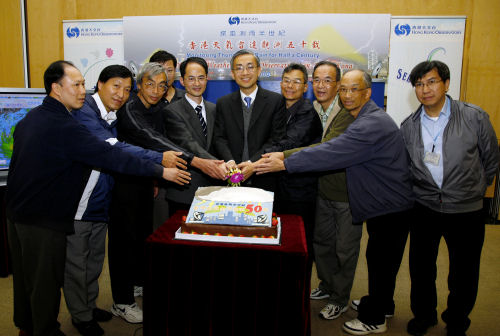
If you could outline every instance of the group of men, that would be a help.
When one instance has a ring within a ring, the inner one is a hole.
[[[83,76],[70,62],[60,61],[51,64],[43,76],[48,97],[16,127],[14,149],[8,181],[7,205],[14,278],[14,321],[21,335],[62,335],[57,320],[62,286],[74,327],[83,335],[103,335],[99,322],[110,320],[113,313],[131,323],[142,323],[142,313],[133,296],[142,295],[144,239],[152,232],[154,221],[161,222],[177,210],[188,208],[198,187],[217,184],[226,177],[228,169],[236,167],[242,170],[246,185],[274,191],[276,212],[297,214],[303,216],[311,266],[314,258],[320,281],[319,287],[311,291],[311,299],[329,299],[319,316],[335,320],[348,309],[364,220],[369,236],[366,255],[369,275],[368,295],[351,303],[359,318],[344,323],[343,329],[354,336],[387,331],[386,317],[394,315],[393,299],[396,277],[410,231],[411,308],[415,316],[407,325],[410,335],[424,335],[428,328],[436,324],[436,259],[440,238],[444,235],[450,254],[450,265],[448,309],[442,315],[449,336],[464,335],[471,321],[467,318],[475,302],[484,229],[480,211],[485,188],[493,179],[499,160],[497,139],[486,113],[478,107],[450,99],[446,94],[450,79],[448,67],[440,61],[424,62],[414,67],[410,79],[422,106],[398,127],[387,113],[371,101],[371,77],[362,70],[350,70],[343,74],[336,63],[324,60],[316,64],[311,75],[315,102],[303,98],[308,88],[308,72],[303,65],[293,63],[283,70],[280,95],[257,86],[261,70],[259,58],[248,50],[239,50],[231,59],[231,74],[240,89],[219,99],[216,105],[203,99],[208,79],[208,64],[203,58],[191,57],[179,64],[180,80],[186,91],[173,88],[177,59],[165,51],[156,52],[136,76],[137,92],[133,90],[133,76],[127,68],[116,64],[103,69],[93,95],[85,96]],[[106,227],[109,231],[108,253],[113,304],[110,312],[97,307],[98,280],[104,261]]]

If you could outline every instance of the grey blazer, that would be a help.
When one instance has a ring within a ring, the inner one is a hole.
[[[198,117],[195,111],[185,97],[168,105],[164,111],[165,128],[166,134],[171,141],[201,158],[210,159],[217,159],[210,151],[213,135],[216,109],[214,104],[205,100],[204,102],[206,113],[207,137],[204,136]],[[178,186],[170,182],[166,190],[166,198],[181,203],[190,204],[198,187],[216,184],[217,182],[196,168],[190,167],[188,169],[191,174],[191,181],[189,185],[183,186]]]

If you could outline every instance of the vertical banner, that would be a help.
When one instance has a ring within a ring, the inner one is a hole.
[[[124,64],[123,31],[123,22],[120,18],[119,20],[101,20],[63,21],[64,59],[73,62],[78,69],[82,72],[86,82],[85,86],[87,90],[93,90],[97,82],[100,73],[106,66],[114,64]]]
[[[465,30],[465,17],[392,17],[390,33],[390,53],[389,72],[387,92],[387,111],[398,125],[409,115],[418,108],[419,103],[409,80],[409,75],[414,66],[425,60],[438,60],[447,64],[450,69],[450,84],[448,94],[454,99],[459,99],[460,91],[463,49]]]

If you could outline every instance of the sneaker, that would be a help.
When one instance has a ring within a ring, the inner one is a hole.
[[[310,299],[318,300],[321,299],[329,298],[330,296],[329,294],[323,291],[319,288],[316,288],[312,290],[310,295]]]
[[[343,324],[343,329],[348,333],[354,335],[367,335],[371,333],[383,333],[387,331],[386,321],[382,324],[377,325],[373,324],[373,325],[363,323],[358,319],[354,319]]]
[[[351,308],[356,311],[358,311],[359,303],[360,305],[360,300],[352,300],[351,303]],[[393,311],[391,312],[386,312],[385,314],[385,318],[390,318],[394,316],[394,312]]]
[[[328,320],[332,320],[338,318],[340,315],[348,310],[348,307],[346,306],[332,304],[328,304],[320,311],[319,316],[323,318]]]
[[[426,334],[427,330],[431,327],[436,325],[437,323],[437,318],[431,319],[432,320],[412,318],[408,323],[407,326],[407,332],[411,335],[418,336],[422,336]]]
[[[136,303],[131,305],[121,304],[113,304],[111,308],[111,312],[116,316],[120,317],[130,323],[143,323],[143,312]]]
[[[142,297],[143,295],[143,287],[141,286],[134,286],[134,297]]]
[[[106,322],[110,320],[111,320],[113,315],[109,312],[102,309],[95,307],[92,312],[93,318],[93,319],[98,322]]]

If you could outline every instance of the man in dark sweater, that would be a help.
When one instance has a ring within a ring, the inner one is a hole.
[[[132,174],[159,177],[172,180],[182,175],[184,183],[188,182],[188,174],[178,169],[168,170],[157,164],[137,158],[95,137],[72,117],[71,110],[81,108],[85,98],[84,77],[70,62],[58,61],[50,65],[44,73],[44,82],[47,96],[41,106],[32,110],[18,124],[14,133],[14,148],[8,176],[7,203],[8,233],[13,265],[14,309],[14,324],[22,330],[33,335],[65,335],[60,331],[57,319],[60,302],[60,293],[63,283],[66,247],[66,235],[74,231],[73,221],[91,166]]]
[[[108,256],[112,294],[114,303],[111,310],[113,314],[121,317],[130,323],[141,323],[143,318],[142,310],[135,303],[134,294],[139,297],[141,290],[137,287],[142,287],[144,278],[144,241],[153,231],[153,214],[154,182],[152,178],[117,174],[115,178],[116,183],[114,188],[110,210],[110,220],[108,230]],[[130,99],[117,113],[117,120],[118,139],[133,145],[162,152],[173,150],[192,167],[214,178],[223,179],[226,172],[225,161],[200,158],[173,143],[170,139],[165,136],[165,126],[162,121],[162,113],[156,107],[167,88],[167,78],[165,69],[158,63],[152,63],[144,64],[137,77],[138,94]]]

